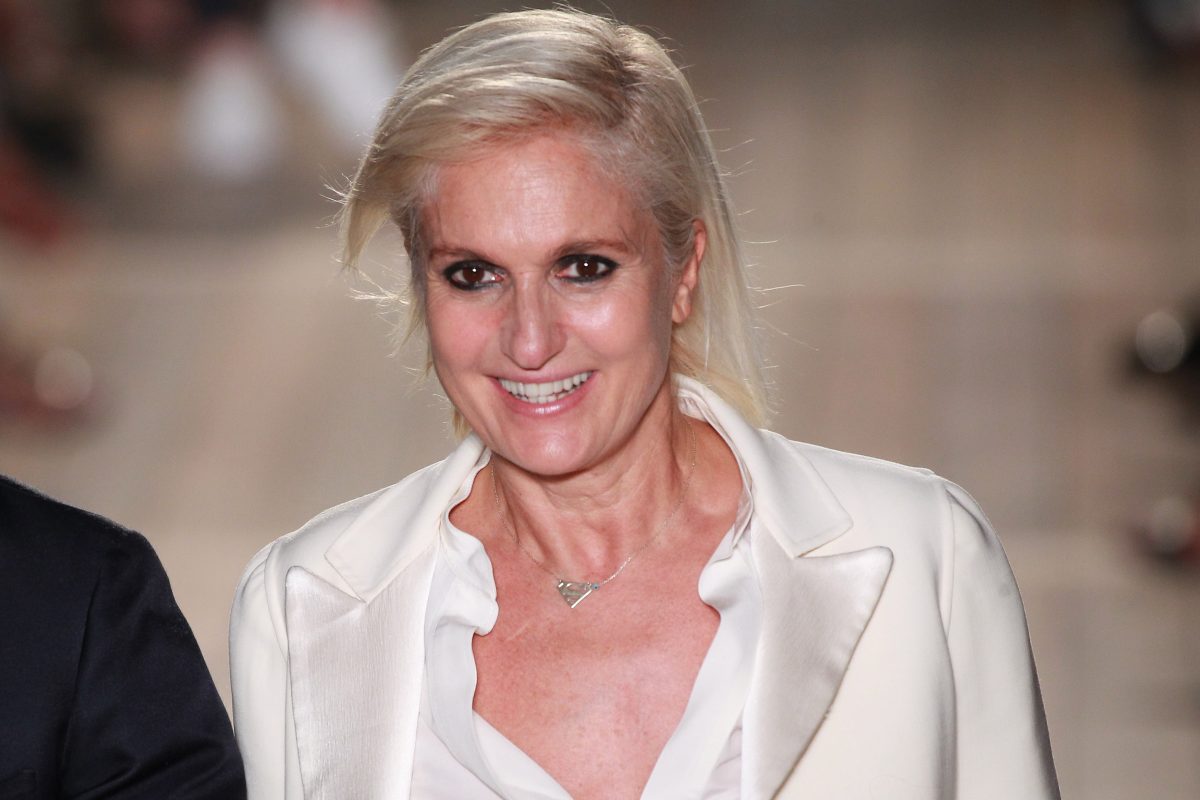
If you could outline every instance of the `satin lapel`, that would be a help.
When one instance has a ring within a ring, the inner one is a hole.
[[[290,683],[300,769],[306,800],[377,797],[401,798],[409,795],[423,665],[423,617],[433,562],[432,551],[413,562],[368,603],[347,594],[302,568],[294,567],[286,575],[286,608]]]
[[[875,608],[892,565],[892,552],[883,546],[831,556],[792,558],[785,553],[771,535],[760,535],[752,543],[763,592],[764,615],[755,677],[746,720],[747,740],[755,742],[753,754],[747,754],[751,779],[750,797],[773,797],[802,756],[829,710],[857,644]]]

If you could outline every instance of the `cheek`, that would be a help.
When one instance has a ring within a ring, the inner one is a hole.
[[[572,313],[572,327],[586,337],[593,350],[615,356],[653,352],[664,354],[669,351],[672,327],[670,306],[659,297],[657,290],[643,291],[615,293],[601,302],[574,309]]]
[[[485,315],[479,314],[477,309],[467,309],[453,303],[442,303],[432,298],[425,305],[426,326],[434,369],[444,384],[452,383],[458,370],[477,361],[489,340],[493,338],[494,331],[489,327]]]

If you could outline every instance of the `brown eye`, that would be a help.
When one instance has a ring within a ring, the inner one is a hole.
[[[587,283],[601,279],[609,275],[617,266],[612,260],[594,255],[574,255],[563,259],[563,269],[560,276],[568,280],[579,283]]]
[[[455,287],[464,290],[476,290],[499,281],[500,279],[495,268],[481,262],[458,262],[443,270],[443,274],[448,282]]]

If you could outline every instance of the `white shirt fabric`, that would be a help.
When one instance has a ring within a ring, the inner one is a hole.
[[[453,526],[448,510],[467,497],[477,472],[486,464],[490,455],[485,450],[443,516],[425,624],[426,658],[412,788],[412,797],[452,800],[569,800],[569,795],[544,769],[472,709],[477,677],[471,637],[490,633],[499,612],[491,563],[480,541]],[[754,534],[752,503],[743,472],[743,490],[735,521],[700,574],[697,594],[721,615],[718,629],[701,666],[681,721],[661,752],[642,795],[645,800],[694,798],[698,800],[730,800],[747,796],[742,779],[742,718],[751,678],[762,615],[762,601],[748,543]]]

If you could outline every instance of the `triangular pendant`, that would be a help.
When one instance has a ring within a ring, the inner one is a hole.
[[[560,580],[557,585],[557,589],[563,598],[571,608],[574,608],[596,588],[598,588],[596,584],[589,582],[580,582]]]

